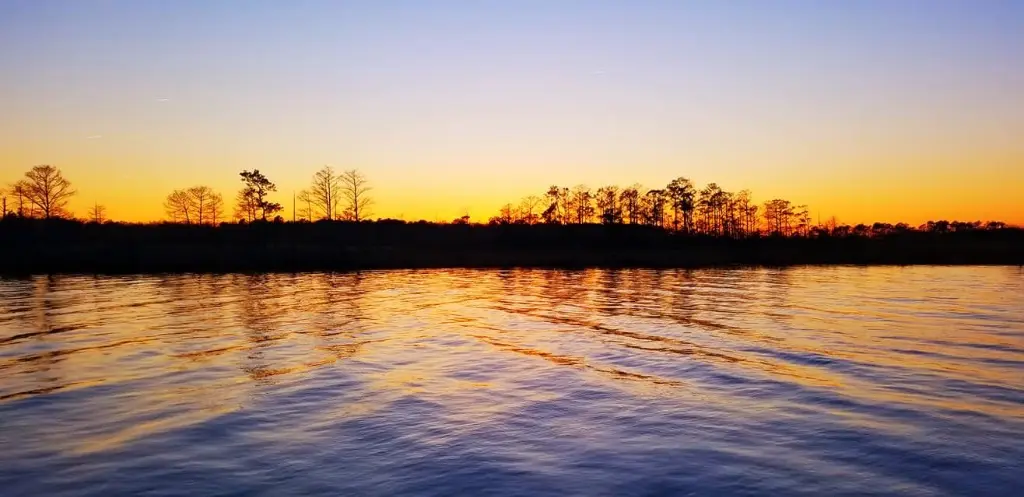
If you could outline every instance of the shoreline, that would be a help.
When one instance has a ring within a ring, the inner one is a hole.
[[[640,225],[450,225],[423,223],[278,223],[222,226],[94,224],[34,221],[21,223],[0,223],[0,275],[76,274],[202,273],[343,271],[380,269],[507,268],[533,268],[556,269],[613,268],[688,269],[726,267],[778,267],[844,265],[985,265],[1024,266],[1024,230],[1013,228],[941,233],[916,231],[880,236],[757,236],[741,238],[682,234]]]
[[[393,270],[479,269],[484,270],[519,269],[568,270],[603,269],[647,269],[651,270],[769,268],[851,266],[858,267],[885,266],[987,266],[1024,267],[1024,257],[994,256],[966,256],[962,254],[951,254],[917,258],[902,256],[871,257],[858,255],[839,257],[818,256],[812,257],[776,257],[764,255],[752,258],[704,257],[667,252],[619,253],[559,254],[535,254],[527,252],[484,252],[445,254],[391,255],[385,258],[368,253],[349,253],[350,257],[333,259],[296,257],[273,252],[263,253],[262,260],[226,261],[220,257],[196,256],[188,252],[178,252],[178,256],[169,258],[148,256],[112,259],[88,257],[54,258],[34,256],[12,264],[9,258],[0,264],[0,277],[12,277],[63,274],[104,275],[174,273],[214,274],[235,273],[288,273]]]

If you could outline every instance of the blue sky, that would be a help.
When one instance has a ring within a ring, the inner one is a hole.
[[[77,182],[84,204],[100,198],[122,217],[158,217],[164,191],[198,182],[232,190],[242,167],[261,167],[286,191],[300,188],[323,163],[363,169],[377,184],[381,214],[448,218],[468,209],[482,217],[502,203],[544,190],[548,184],[662,184],[679,175],[737,190],[748,187],[763,200],[781,195],[846,218],[887,215],[905,217],[1024,215],[1021,202],[1008,200],[1007,183],[1024,184],[1024,90],[1024,2],[878,1],[838,2],[756,1],[711,2],[541,1],[43,1],[8,0],[0,5],[0,112],[0,175],[12,180],[31,164],[49,162],[62,167]],[[954,186],[965,192],[953,205],[943,192]],[[919,198],[908,205],[907,191]]]

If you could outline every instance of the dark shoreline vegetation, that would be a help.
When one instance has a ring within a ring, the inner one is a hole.
[[[30,169],[22,179],[0,193],[3,203],[0,224],[0,274],[285,271],[463,267],[643,267],[660,268],[742,265],[781,266],[813,264],[1024,264],[1024,230],[1001,223],[931,221],[916,228],[903,224],[842,225],[833,218],[813,225],[808,207],[777,198],[757,205],[749,191],[729,192],[712,183],[698,190],[688,178],[678,177],[660,189],[607,185],[594,191],[582,184],[572,188],[551,186],[543,196],[526,196],[519,205],[507,204],[485,224],[472,224],[467,214],[448,223],[414,222],[386,219],[371,221],[372,187],[358,169],[339,172],[326,165],[314,174],[309,188],[292,196],[292,223],[281,218],[282,205],[269,199],[277,186],[258,170],[240,172],[243,187],[236,194],[233,218],[226,215],[222,195],[205,185],[171,191],[163,203],[170,222],[145,224],[111,222],[105,218],[105,207],[95,203],[86,221],[75,219],[67,209],[68,199],[77,193],[58,168],[41,164]]]
[[[1024,265],[1024,229],[1000,226],[989,228],[971,223],[957,223],[955,230],[939,222],[942,231],[904,230],[873,231],[837,234],[821,229],[808,236],[754,235],[735,237],[687,234],[644,225],[516,225],[446,224],[387,220],[361,223],[339,221],[255,223],[211,225],[94,223],[59,219],[48,220],[8,218],[0,222],[0,274],[295,271],[459,267],[643,267],[656,268],[743,265],[782,266],[816,264],[977,264]]]

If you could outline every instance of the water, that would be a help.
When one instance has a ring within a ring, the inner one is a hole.
[[[1012,495],[1024,486],[1024,270],[1004,267],[837,267],[782,270],[625,271],[471,270],[282,275],[165,275],[122,277],[60,276],[0,282],[0,495],[766,495]]]

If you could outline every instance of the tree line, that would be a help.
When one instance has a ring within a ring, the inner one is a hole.
[[[240,171],[239,176],[243,185],[236,194],[233,215],[228,217],[222,195],[209,186],[200,185],[174,190],[165,197],[163,205],[167,222],[184,224],[217,225],[223,222],[283,221],[278,214],[283,208],[282,204],[270,200],[270,195],[278,190],[276,185],[257,169]],[[367,179],[360,171],[354,169],[338,173],[329,165],[314,173],[310,186],[293,197],[297,221],[300,212],[303,221],[328,220],[346,220],[359,222],[368,219],[373,201],[369,194],[371,188]],[[0,213],[4,219],[10,217],[29,219],[70,219],[74,216],[68,208],[69,200],[77,193],[59,168],[49,165],[37,165],[26,172],[23,178],[0,190]],[[107,222],[106,207],[97,202],[89,209],[85,221],[99,223]]]
[[[734,193],[725,190],[713,182],[699,189],[686,177],[675,178],[663,188],[646,189],[638,184],[623,188],[615,185],[603,186],[595,191],[582,184],[572,188],[551,185],[543,196],[529,195],[516,205],[510,203],[501,207],[497,215],[490,218],[489,224],[626,224],[652,226],[680,233],[738,237],[759,233],[769,233],[787,236],[808,234],[812,228],[810,213],[806,205],[796,205],[785,199],[774,199],[759,205],[755,203],[749,190]]]
[[[529,195],[516,204],[506,203],[487,223],[493,225],[579,225],[592,224],[645,226],[679,234],[734,238],[768,235],[788,237],[861,237],[895,235],[916,231],[946,233],[1008,228],[1004,222],[930,221],[915,228],[905,223],[882,223],[850,225],[840,224],[834,217],[814,225],[807,207],[784,199],[773,199],[757,204],[749,190],[729,193],[714,182],[699,189],[686,177],[678,177],[662,188],[646,189],[637,184],[624,188],[613,185],[592,189],[582,184],[572,188],[553,185],[542,195]],[[210,187],[201,185],[172,190],[163,203],[167,222],[183,224],[216,225],[226,222],[248,223],[274,221],[281,222],[282,203],[271,200],[278,187],[258,169],[239,172],[241,186],[236,195],[231,216],[227,213],[223,196]],[[372,213],[372,188],[364,175],[355,169],[338,172],[330,166],[325,166],[312,175],[309,186],[293,196],[293,221],[367,221]],[[23,178],[0,190],[3,218],[70,219],[68,202],[77,193],[58,167],[38,164],[26,172]],[[107,222],[106,207],[97,202],[89,209],[85,221],[99,223]],[[469,224],[469,215],[454,220],[451,224]]]
[[[638,184],[623,188],[615,185],[604,186],[594,190],[582,184],[571,188],[552,185],[542,196],[532,195],[525,197],[517,204],[507,203],[487,223],[493,225],[529,225],[544,224],[567,225],[599,224],[612,225],[636,225],[654,227],[681,234],[739,238],[764,235],[809,237],[832,236],[885,236],[917,231],[939,233],[1002,229],[1007,227],[1006,223],[998,221],[980,222],[930,221],[915,228],[906,223],[840,224],[833,216],[815,225],[807,205],[797,204],[785,199],[773,199],[757,204],[749,190],[729,193],[714,182],[699,189],[686,177],[678,177],[662,188],[645,189]],[[459,224],[469,223],[468,215],[452,221]]]

